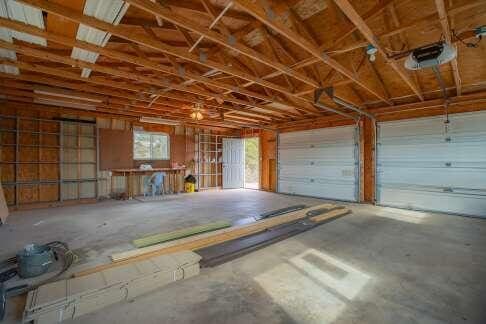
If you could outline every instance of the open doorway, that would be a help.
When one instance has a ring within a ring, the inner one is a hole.
[[[244,139],[245,157],[245,166],[244,183],[244,187],[248,189],[260,189],[259,177],[260,179],[260,160],[259,137],[253,137]]]

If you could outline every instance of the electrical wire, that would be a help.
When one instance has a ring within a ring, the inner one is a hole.
[[[466,46],[466,47],[471,48],[477,48],[482,39],[482,35],[480,35],[478,36],[478,40],[474,43],[470,42],[466,42],[462,39],[456,34],[455,30],[452,30],[452,34],[455,38]]]

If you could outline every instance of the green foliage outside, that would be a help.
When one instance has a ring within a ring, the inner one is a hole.
[[[249,138],[244,140],[245,146],[245,183],[258,183],[259,171],[259,143],[258,138]]]

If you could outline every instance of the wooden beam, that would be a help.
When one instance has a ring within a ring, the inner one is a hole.
[[[395,29],[379,35],[380,38],[390,37],[397,34],[408,30],[417,28],[419,27],[424,28],[440,21],[440,19],[437,14],[438,13],[433,13],[411,22],[407,24]],[[475,0],[470,2],[452,7],[448,10],[447,14],[451,17],[465,11],[473,9],[479,6],[486,6],[486,0]]]
[[[1,64],[7,64],[15,66],[21,69],[38,73],[42,73],[62,78],[67,78],[85,83],[91,83],[105,87],[107,86],[119,89],[131,91],[137,93],[143,92],[151,94],[157,94],[157,91],[151,87],[144,87],[123,82],[117,82],[94,76],[87,78],[83,78],[72,72],[60,71],[55,68],[49,68],[39,65],[24,62],[3,60]],[[198,100],[190,99],[185,96],[172,96],[166,94],[165,97],[177,100],[187,101],[192,103],[199,102]],[[234,108],[225,106],[222,108],[234,110]],[[176,107],[180,108],[181,104]]]
[[[175,8],[183,9],[199,13],[200,14],[206,14],[205,9],[201,4],[192,0],[163,0],[163,3],[168,6]],[[252,17],[242,12],[234,10],[230,10],[224,15],[230,18],[240,20],[246,22],[252,22]],[[223,8],[219,7],[217,9],[221,10]]]
[[[75,47],[98,53],[121,61],[145,67],[151,69],[187,79],[193,79],[210,85],[216,87],[234,91],[263,100],[269,100],[269,98],[254,92],[236,87],[204,77],[186,70],[182,73],[176,66],[170,68],[142,57],[136,56],[113,50],[108,49],[84,42],[78,41],[65,37],[46,32],[35,27],[26,25],[22,23],[2,18],[0,18],[0,26],[5,27],[37,36],[45,38],[49,41],[51,41],[71,47]],[[198,92],[198,94],[203,96],[220,98],[241,105],[267,110],[273,110],[264,106],[252,104],[243,100],[236,99],[221,95],[210,93]],[[181,91],[187,91],[187,87],[183,84],[170,84],[174,87]],[[139,46],[134,44],[134,46]]]
[[[348,0],[333,0],[337,5],[352,22],[363,35],[382,55],[385,60],[390,66],[405,82],[421,101],[424,100],[423,96],[417,86],[402,67],[398,63],[393,60],[389,59],[383,47],[378,39],[361,16],[357,13],[353,6],[350,4]]]
[[[108,269],[148,258],[153,256],[165,254],[183,250],[196,250],[205,247],[246,236],[266,230],[272,227],[306,218],[306,213],[310,211],[325,208],[333,209],[337,205],[327,204],[320,205],[285,214],[245,225],[235,226],[225,229],[215,231],[177,240],[140,249],[129,251],[112,256],[112,263],[102,265],[76,273],[74,276],[78,277]],[[331,217],[335,217],[349,213],[347,208],[331,210],[321,216],[327,215]],[[320,222],[323,217],[321,217],[315,220]]]
[[[180,49],[169,46],[160,41],[144,35],[133,35],[125,31],[121,28],[89,16],[86,16],[78,12],[46,0],[18,0],[21,2],[31,6],[36,7],[48,12],[85,25],[94,28],[111,33],[111,34],[158,51],[178,57],[191,62],[205,66],[209,68],[218,70],[223,72],[255,83],[282,93],[297,97],[286,88],[253,76],[210,59],[206,57],[192,54]]]
[[[262,8],[249,0],[235,0],[236,4],[245,11],[266,25],[287,38],[294,43],[326,64],[330,66],[378,98],[386,102],[388,101],[382,94],[368,86],[357,76],[328,55],[322,52],[310,42],[303,37],[297,34],[288,28],[276,19],[270,19],[271,15]]]
[[[452,41],[452,35],[449,24],[448,17],[444,2],[443,0],[435,0],[436,5],[444,37],[447,44],[455,47]],[[457,59],[458,58],[454,58],[450,63],[451,63],[453,73],[454,83],[455,81],[457,95],[460,96],[462,93],[461,81],[458,64]],[[457,46],[456,49],[457,51]]]
[[[220,45],[244,55],[248,56],[253,59],[272,68],[276,69],[288,75],[312,86],[316,87],[320,86],[315,81],[300,73],[291,69],[287,66],[273,61],[262,54],[239,42],[229,35],[225,36],[213,31],[206,27],[201,25],[158,4],[141,0],[126,0],[126,2],[133,6],[160,17],[163,19],[199,34],[215,42]]]

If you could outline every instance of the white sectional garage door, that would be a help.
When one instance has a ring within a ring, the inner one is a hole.
[[[283,133],[279,135],[278,152],[278,192],[283,193],[350,201],[358,201],[359,177],[359,156],[357,140],[358,136],[357,128],[352,126],[327,128],[304,131]]]
[[[378,133],[377,170],[377,204],[413,209],[436,211],[486,217],[486,112],[449,115],[450,123],[446,133],[443,117],[425,118],[402,121],[379,123]]]

